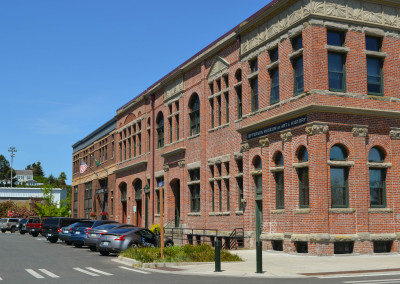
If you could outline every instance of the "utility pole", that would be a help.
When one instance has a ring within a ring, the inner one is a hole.
[[[8,150],[11,154],[10,153],[11,159],[11,175],[10,173],[11,177],[11,189],[13,185],[12,182],[13,176],[12,172],[13,168],[13,159],[15,156],[15,152],[17,152],[17,149],[15,147],[11,146]]]

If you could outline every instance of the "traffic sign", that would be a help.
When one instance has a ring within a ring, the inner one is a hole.
[[[9,217],[13,217],[14,213],[14,211],[10,211],[12,210],[8,211],[8,215]]]

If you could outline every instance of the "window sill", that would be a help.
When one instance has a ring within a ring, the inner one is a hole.
[[[258,76],[259,72],[260,71],[255,71],[257,72],[254,72],[247,76],[247,79],[250,80]]]
[[[381,163],[367,162],[367,166],[371,168],[390,168],[392,167],[392,163]]]
[[[160,214],[155,214],[154,216],[156,217],[160,217]]]
[[[279,67],[280,60],[278,60],[272,63],[266,67],[267,70],[271,70],[275,68]]]
[[[191,186],[189,185],[195,185],[200,184],[200,180],[196,180],[198,181],[192,181],[187,183],[187,185]]]
[[[219,130],[228,126],[229,126],[229,123],[225,123],[227,124],[223,124],[219,126],[213,128],[207,131],[210,133],[218,130]]]
[[[325,47],[328,51],[333,52],[342,53],[346,53],[350,52],[350,48],[341,46],[326,45],[326,47]]]
[[[304,48],[302,48],[298,50],[289,55],[289,59],[291,59],[291,60],[301,56],[303,55]]]
[[[329,208],[329,213],[334,214],[352,214],[356,212],[356,209],[352,208]]]
[[[239,83],[238,81],[235,85],[234,83],[234,88],[240,87],[242,84],[241,80]]]
[[[199,212],[190,212],[192,213],[188,213],[187,216],[201,216],[201,213]]]
[[[297,168],[296,169],[300,168],[304,168],[309,167],[309,162],[307,161],[308,162],[294,163],[292,164],[293,168]]]
[[[209,212],[209,216],[230,216],[230,212]]]
[[[294,210],[294,214],[308,214],[312,211],[311,210],[310,208],[299,208],[301,209],[296,209]]]
[[[235,178],[243,178],[243,173],[237,173],[239,174],[235,174]]]
[[[243,215],[244,214],[243,211],[235,211],[235,215]]]
[[[364,50],[364,53],[368,56],[376,57],[381,58],[385,58],[387,57],[387,53],[385,52],[380,52],[368,50]]]
[[[394,212],[392,208],[369,208],[368,211],[370,213],[375,214],[373,213],[382,214],[387,214],[392,213]]]
[[[284,214],[285,213],[285,209],[277,209],[269,211],[272,213],[270,214]]]
[[[350,167],[355,165],[355,162],[353,161],[336,161],[328,160],[327,163],[329,166],[344,167]]]
[[[271,167],[269,168],[270,172],[274,173],[277,172],[283,172],[284,170],[284,166],[279,166],[281,167]]]
[[[262,170],[253,170],[255,171],[251,171],[250,174],[251,175],[253,176],[262,175]]]
[[[196,138],[200,136],[200,133],[190,136],[187,138],[188,140]]]

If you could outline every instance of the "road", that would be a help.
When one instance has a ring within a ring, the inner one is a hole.
[[[335,283],[356,284],[379,284],[400,283],[400,274],[392,274],[377,276],[359,276],[340,278],[319,278],[313,277],[309,278],[287,279],[280,278],[276,279],[266,278],[247,278],[219,276],[212,272],[206,276],[181,275],[157,270],[150,270],[134,268],[118,263],[115,256],[105,257],[96,252],[92,252],[86,248],[76,248],[72,246],[68,246],[61,242],[54,244],[49,243],[42,237],[35,238],[28,235],[6,233],[0,235],[0,284],[5,283],[94,283],[172,283],[183,284],[192,283],[196,284],[211,283],[221,283],[238,284],[265,283],[281,284],[286,283],[306,284],[315,283],[331,284]]]

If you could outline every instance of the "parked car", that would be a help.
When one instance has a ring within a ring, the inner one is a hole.
[[[81,220],[77,218],[59,217],[49,217],[43,222],[42,235],[49,241],[52,243],[56,243],[57,242],[59,237],[59,233],[61,230],[61,228],[69,225],[74,223],[78,221],[80,221]]]
[[[77,226],[80,223],[78,222],[87,221],[91,221],[89,220],[83,219],[70,225],[65,227],[62,227],[59,233],[59,238],[60,240],[65,242],[68,245],[72,245],[72,244],[69,240],[69,238],[71,235],[73,227]]]
[[[18,230],[20,234],[24,234],[27,233],[26,224],[27,224],[29,220],[28,218],[26,218],[19,220],[19,221],[17,225],[17,230]]]
[[[18,224],[19,220],[18,218],[1,218],[0,221],[0,229],[2,233],[6,233],[4,232],[9,231],[12,233],[14,233],[16,230],[17,222]]]
[[[42,223],[40,217],[29,217],[29,219],[26,225],[26,230],[27,228],[28,233],[34,237],[37,237],[42,231]]]
[[[117,223],[116,221],[108,220],[94,220],[89,221],[84,221],[80,222],[75,226],[72,229],[71,233],[69,237],[69,241],[76,247],[82,247],[84,244],[84,239],[88,230],[104,224],[113,223]]]
[[[159,246],[160,241],[159,236],[154,234],[149,230],[144,228],[123,228],[110,231],[101,235],[97,246],[97,250],[101,253],[100,254],[105,256],[111,253],[117,253],[124,250],[129,249],[127,248],[132,247],[151,246],[149,247]],[[169,238],[164,238],[164,244],[166,247],[174,245],[173,241]]]
[[[134,228],[137,226],[126,224],[115,223],[111,223],[109,224],[105,224],[91,229],[87,231],[86,237],[84,239],[84,245],[89,247],[91,251],[96,251],[97,242],[99,241],[101,235],[108,232],[112,230],[124,228]]]

